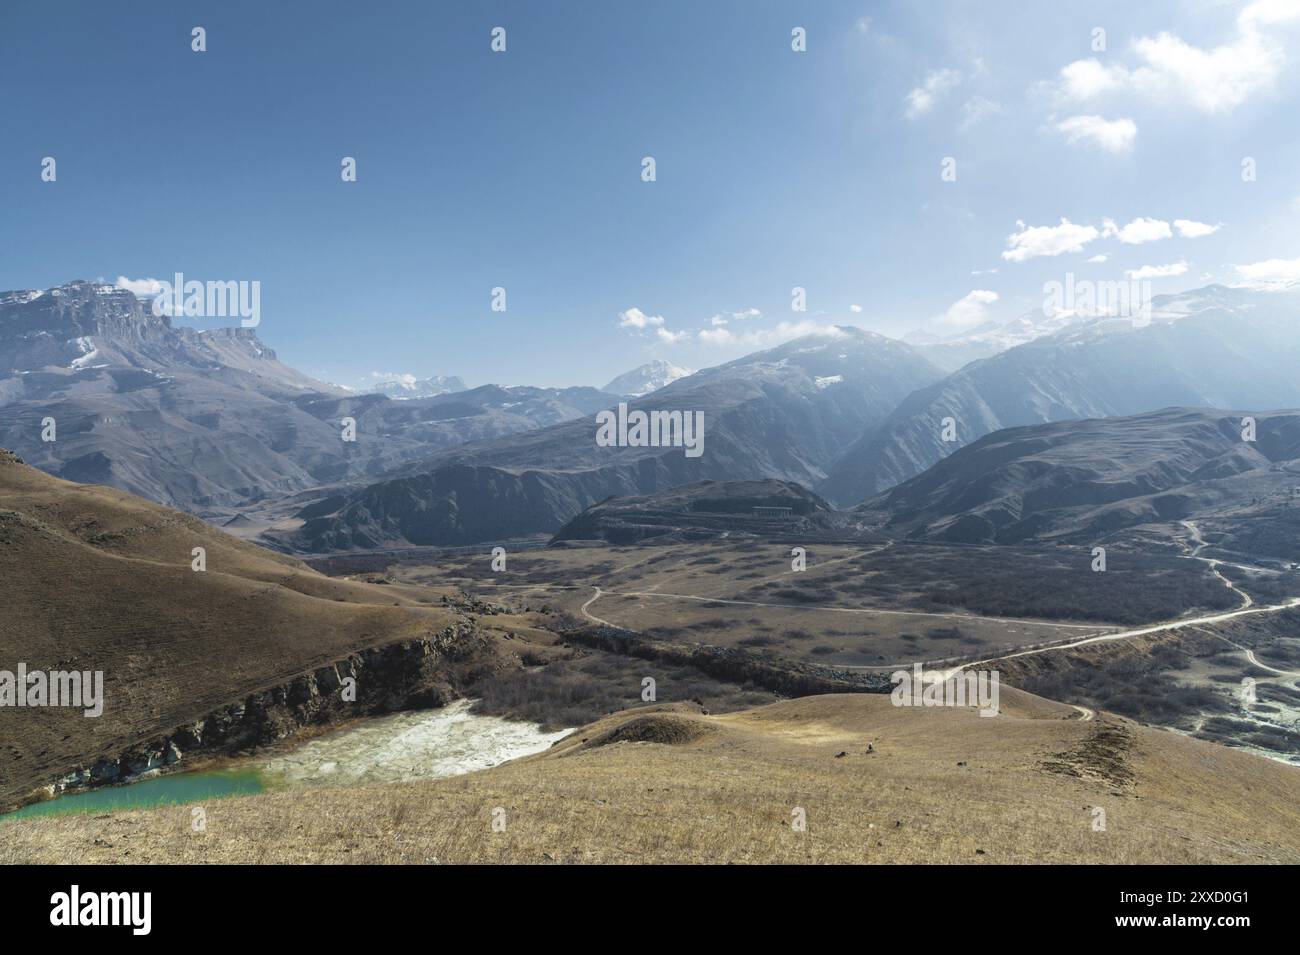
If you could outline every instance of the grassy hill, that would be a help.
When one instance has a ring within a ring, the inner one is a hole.
[[[360,648],[428,636],[460,621],[459,615],[445,608],[423,607],[412,593],[395,588],[327,578],[296,560],[241,542],[194,518],[110,488],[74,484],[48,476],[0,450],[0,668],[103,670],[105,702],[102,717],[86,718],[79,709],[0,709],[0,802],[7,802],[96,754],[113,754],[151,734],[199,719],[213,708],[343,657]],[[191,569],[194,547],[206,548],[206,572]]]
[[[547,752],[467,776],[404,785],[264,794],[208,803],[206,832],[191,831],[189,806],[95,816],[71,815],[5,823],[0,862],[709,862],[1046,862],[1300,862],[1300,772],[1280,764],[1104,714],[1083,721],[1076,710],[1003,687],[1001,716],[984,719],[971,709],[901,709],[883,695],[814,696],[712,717],[683,704],[627,710],[580,730]],[[796,807],[806,813],[806,832],[791,829]],[[495,809],[504,810],[505,832],[491,828]],[[1105,831],[1094,831],[1095,807],[1105,810]]]

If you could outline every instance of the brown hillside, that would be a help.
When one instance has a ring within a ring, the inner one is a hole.
[[[803,698],[721,716],[707,716],[682,705],[634,709],[583,728],[547,752],[482,772],[428,783],[268,794],[208,802],[206,832],[192,832],[188,805],[94,816],[73,814],[5,823],[0,862],[902,862],[1247,863],[1300,861],[1300,770],[1103,714],[1084,722],[1073,709],[1004,688],[1002,715],[988,719],[969,709],[899,709],[884,695],[840,695]],[[806,811],[806,832],[791,831],[794,808]],[[505,810],[506,831],[492,831],[493,809]],[[1106,831],[1094,831],[1094,806],[1105,810]]]
[[[0,456],[0,668],[103,670],[105,703],[103,716],[86,719],[79,710],[0,708],[0,803],[96,755],[114,753],[146,736],[193,720],[221,705],[367,646],[431,634],[457,622],[459,616],[445,609],[421,608],[400,589],[326,578],[298,561],[239,541],[196,519],[117,490],[62,481],[24,465],[6,451]],[[207,572],[191,570],[191,550],[198,545],[206,549]]]

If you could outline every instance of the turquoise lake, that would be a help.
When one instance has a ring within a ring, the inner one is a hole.
[[[0,821],[46,815],[80,812],[92,812],[151,807],[263,792],[265,787],[259,774],[253,771],[213,771],[215,772],[174,773],[121,786],[109,787],[65,795],[54,799],[32,804],[0,817]]]
[[[436,710],[405,712],[372,718],[312,739],[274,755],[244,758],[224,770],[170,773],[124,785],[73,793],[30,805],[0,817],[0,821],[38,816],[79,812],[102,812],[169,805],[260,793],[269,789],[365,785],[435,779],[485,769],[547,748],[570,731],[543,732],[538,725],[471,713],[472,701],[461,699]]]

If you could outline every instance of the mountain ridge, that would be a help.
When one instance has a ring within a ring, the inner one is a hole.
[[[586,506],[610,496],[638,496],[701,480],[745,480],[771,478],[809,485],[819,480],[842,447],[919,385],[939,378],[943,373],[904,343],[858,329],[844,329],[797,339],[678,380],[627,405],[633,410],[701,412],[706,424],[703,456],[687,459],[680,448],[598,446],[594,418],[585,418],[497,440],[468,443],[402,467],[392,477],[347,496],[330,515],[316,514],[294,535],[275,538],[276,545],[312,551],[414,544],[457,544],[554,532]]]
[[[1003,429],[972,442],[919,475],[861,504],[854,513],[897,534],[963,543],[1098,542],[1146,525],[1169,529],[1189,520],[1221,529],[1221,542],[1256,540],[1265,530],[1300,526],[1300,411],[1233,412],[1191,408],[1169,408],[1137,415],[1058,422]],[[1272,554],[1283,559],[1300,557],[1300,544]],[[1271,550],[1256,541],[1248,549],[1266,555]]]
[[[252,327],[179,328],[126,288],[78,280],[53,289],[0,292],[0,442],[47,472],[76,480],[111,485],[224,522],[236,508],[338,482],[372,479],[431,452],[469,440],[497,437],[591,413],[609,398],[594,389],[483,388],[400,402],[377,394],[360,394],[311,378],[282,363]],[[355,421],[357,441],[344,441],[345,418]],[[53,418],[53,433],[43,424]]]
[[[889,416],[850,445],[814,489],[840,507],[849,507],[920,473],[956,449],[998,429],[1052,421],[1136,414],[1162,407],[1275,408],[1300,405],[1300,382],[1293,370],[1300,365],[1300,343],[1292,332],[1300,309],[1300,292],[1278,293],[1210,286],[1194,291],[1154,299],[1152,323],[1140,327],[1124,319],[1105,318],[1072,324],[1058,332],[974,362],[907,397]],[[952,419],[953,440],[944,440],[944,419]]]

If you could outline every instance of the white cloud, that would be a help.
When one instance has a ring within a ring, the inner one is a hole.
[[[1116,237],[1124,244],[1139,244],[1171,238],[1173,234],[1168,222],[1152,218],[1140,217],[1119,228],[1111,219],[1104,220],[1103,235]]]
[[[1255,30],[1248,30],[1235,42],[1207,50],[1196,47],[1169,33],[1139,40],[1135,45],[1136,52],[1147,64],[1131,74],[1136,88],[1152,96],[1162,98],[1184,98],[1202,112],[1211,113],[1230,111],[1257,92],[1271,87],[1279,70],[1282,57],[1276,46]]]
[[[1157,101],[1182,101],[1205,113],[1227,112],[1274,85],[1286,57],[1280,39],[1268,29],[1300,19],[1300,3],[1295,0],[1260,0],[1245,7],[1237,17],[1237,34],[1227,42],[1209,49],[1195,46],[1168,32],[1136,40],[1132,47],[1139,63],[1132,67],[1120,63],[1104,64],[1096,59],[1076,60],[1061,69],[1055,88],[1060,101],[1087,102],[1107,94],[1126,93]]]
[[[1221,228],[1222,224],[1211,225],[1187,219],[1175,219],[1173,224],[1182,238],[1197,238],[1213,234]]]
[[[1094,145],[1114,154],[1122,154],[1132,149],[1137,133],[1137,126],[1133,120],[1126,118],[1111,120],[1095,115],[1080,115],[1070,117],[1058,123],[1055,128],[1064,135],[1071,145],[1082,142]]]
[[[863,310],[862,306],[858,304],[851,304],[849,307],[851,312],[856,313],[861,313]]]
[[[1243,9],[1238,18],[1238,27],[1244,30],[1258,27],[1262,25],[1274,25],[1300,19],[1300,0],[1257,0]]]
[[[403,373],[372,371],[369,376],[372,380],[384,382],[397,382],[409,386],[414,385],[418,380],[415,375],[407,373]]]
[[[1272,259],[1250,264],[1233,266],[1243,280],[1242,284],[1252,288],[1269,289],[1281,288],[1296,282],[1300,282],[1300,258],[1290,260]]]
[[[1092,264],[1101,264],[1106,262],[1108,258],[1107,254],[1102,253],[1093,256],[1087,259],[1086,262]]]
[[[652,327],[662,327],[665,323],[664,317],[656,315],[648,315],[638,308],[633,306],[619,314],[619,327],[638,329],[646,329]]]
[[[1124,275],[1131,280],[1172,277],[1185,274],[1188,270],[1188,263],[1180,261],[1180,262],[1156,266],[1147,265],[1133,270],[1126,270]]]
[[[861,17],[855,22],[854,27],[857,32],[862,35],[866,35],[870,32],[871,22],[871,18],[866,16]]]
[[[1114,67],[1108,68],[1096,59],[1076,60],[1061,69],[1058,90],[1063,98],[1073,101],[1087,101],[1103,93],[1119,88],[1123,83],[1124,70],[1121,66],[1118,73]]]
[[[1018,231],[1007,238],[1008,248],[1001,253],[1001,257],[1008,261],[1019,262],[1038,257],[1059,255],[1064,253],[1082,251],[1084,245],[1098,238],[1101,233],[1096,227],[1075,224],[1063,217],[1058,226],[1044,226],[1026,227],[1023,221],[1017,221]]]
[[[959,83],[960,76],[956,70],[944,69],[930,71],[923,84],[914,88],[907,94],[905,115],[910,119],[914,119],[928,112],[943,97]]]
[[[655,328],[655,334],[659,341],[666,344],[676,344],[690,337],[690,331],[682,331],[674,332],[662,327]]]
[[[158,294],[162,291],[162,284],[158,279],[149,278],[134,280],[120,275],[113,284],[117,287],[131,292],[138,297],[151,297]]]
[[[701,330],[696,337],[701,344],[718,347],[743,348],[750,350],[772,347],[794,338],[814,334],[836,337],[844,333],[832,325],[823,325],[809,319],[795,322],[783,321],[773,328],[765,329],[754,328],[741,331],[734,331],[726,327]]]
[[[717,313],[710,317],[709,324],[716,327],[725,325],[731,322],[754,318],[761,316],[761,311],[756,308],[751,307],[735,311]]]
[[[691,337],[690,331],[672,331],[667,328],[665,319],[659,315],[650,315],[635,306],[619,313],[619,327],[642,333],[652,333],[659,342],[666,344],[676,344]]]
[[[1002,112],[1003,108],[1000,103],[981,96],[973,96],[966,100],[962,107],[963,117],[960,128],[964,130],[971,128],[986,119]]]
[[[936,318],[935,323],[947,332],[958,332],[967,330],[980,324],[986,320],[989,306],[999,300],[998,293],[988,290],[977,289],[972,291],[949,307],[942,315]]]

